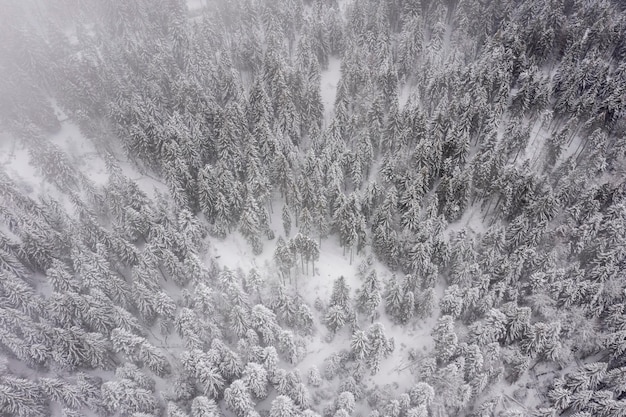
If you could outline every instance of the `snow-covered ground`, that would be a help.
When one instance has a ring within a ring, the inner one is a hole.
[[[329,61],[328,68],[321,73],[321,92],[322,102],[324,106],[324,118],[327,123],[332,116],[333,112],[336,93],[338,83],[341,77],[340,66],[341,68],[341,61],[339,58],[330,56]]]
[[[467,208],[460,219],[454,222],[449,224],[443,237],[447,239],[464,229],[473,234],[482,234],[487,230],[487,226],[483,221],[484,214],[481,210],[479,204],[476,204]]]
[[[205,7],[206,7],[207,0],[188,0],[186,1],[189,12],[193,12],[201,10]]]
[[[96,186],[101,186],[107,183],[108,178],[108,174],[104,160],[99,154],[92,142],[84,137],[75,123],[69,120],[62,121],[62,128],[60,132],[50,137],[50,142],[66,152],[77,169],[84,173]]]
[[[384,325],[386,337],[394,339],[395,351],[380,363],[380,371],[372,376],[368,374],[364,380],[366,389],[388,385],[404,390],[411,386],[414,380],[408,355],[410,350],[425,351],[433,347],[432,330],[439,315],[437,311],[428,319],[401,326],[392,323],[384,312],[384,300],[378,308],[380,314],[377,320]],[[340,276],[344,276],[353,299],[363,282],[357,273],[357,267],[369,253],[362,253],[355,256],[351,264],[349,254],[345,254],[335,235],[321,241],[320,257],[315,266],[315,274],[296,273],[297,290],[307,304],[313,307],[317,298],[326,304],[330,298],[334,281]],[[277,240],[265,241],[263,253],[255,257],[250,246],[237,230],[221,240],[211,238],[207,255],[215,260],[220,266],[235,270],[239,268],[246,272],[255,267],[269,280],[278,280],[278,274],[272,260]],[[75,123],[59,114],[63,129],[49,138],[51,142],[67,153],[78,169],[85,174],[97,185],[105,184],[108,177],[104,161],[93,144],[83,136]],[[313,308],[317,333],[307,338],[306,355],[300,363],[294,365],[304,378],[313,365],[323,370],[324,360],[333,354],[345,349],[349,349],[351,334],[347,326],[340,331],[329,342],[328,331],[322,323],[322,314]],[[32,191],[34,196],[52,186],[45,182],[30,163],[28,151],[5,136],[0,142],[0,161],[11,175],[22,179],[25,184],[40,184],[39,188]],[[448,228],[446,235],[465,227],[475,233],[482,233],[485,227],[478,207],[471,207],[458,222],[452,223]],[[325,111],[332,112],[340,61],[335,58],[323,77]],[[174,334],[163,340],[156,327],[147,339],[154,345],[164,349],[171,360],[183,349],[181,339]],[[165,186],[157,180],[140,174],[127,162],[120,162],[122,170],[148,194],[152,194],[155,188],[165,190]],[[284,235],[281,218],[282,203],[275,199],[270,224],[276,235]],[[373,265],[381,282],[385,282],[392,272],[377,260]],[[168,389],[164,380],[157,378],[158,389],[164,392]],[[437,288],[438,299],[443,294],[443,286]],[[365,319],[360,325],[367,328],[369,321]],[[174,289],[166,288],[167,292],[175,296]],[[335,389],[338,381],[327,383]],[[291,236],[298,232],[295,226]],[[295,280],[290,285],[295,288]],[[286,367],[292,366],[282,363]]]
[[[379,307],[380,316],[377,320],[384,325],[386,337],[394,339],[395,349],[392,355],[382,361],[378,374],[365,378],[365,385],[369,388],[391,384],[406,388],[410,387],[414,379],[408,357],[409,350],[427,350],[433,346],[433,340],[430,334],[438,316],[436,313],[427,320],[415,322],[409,325],[401,326],[392,323],[384,312],[384,300]],[[345,277],[352,298],[356,297],[356,291],[361,287],[362,282],[357,273],[357,267],[368,254],[364,253],[355,256],[351,265],[348,253],[344,254],[335,235],[322,241],[319,261],[316,262],[315,275],[297,273],[297,291],[311,307],[318,298],[325,304],[330,298],[334,281],[341,276]],[[258,256],[252,255],[251,249],[239,232],[235,232],[223,240],[211,240],[211,254],[220,265],[233,269],[241,268],[246,271],[255,266],[266,275],[278,279],[278,275],[271,265],[271,260],[275,249],[276,241],[266,241],[263,253]],[[333,354],[345,349],[349,349],[351,334],[347,327],[339,331],[329,343],[327,337],[328,331],[321,323],[321,314],[312,308],[316,317],[317,332],[307,339],[306,356],[301,362],[295,365],[304,377],[313,365],[323,370],[323,361]],[[283,232],[279,204],[275,201],[272,222],[276,236]],[[382,283],[393,273],[376,260],[373,267]],[[369,326],[369,320],[362,325]],[[290,285],[295,286],[295,279]]]
[[[409,85],[405,84],[400,87],[400,90],[398,96],[398,103],[400,107],[401,108],[402,108],[406,105],[408,101],[411,96],[411,89]]]
[[[30,163],[30,157],[28,153],[28,149],[16,138],[11,135],[5,133],[3,138],[0,142],[0,163],[7,174],[11,178],[20,186],[25,190],[30,197],[35,198],[52,186],[45,183],[35,168]]]

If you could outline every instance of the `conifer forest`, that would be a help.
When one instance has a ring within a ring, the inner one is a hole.
[[[626,1],[613,0],[1,0],[0,5],[0,417],[626,417]]]

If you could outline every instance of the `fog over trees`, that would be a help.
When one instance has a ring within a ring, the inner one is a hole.
[[[622,1],[536,0],[493,1],[447,0],[4,0],[0,6],[0,417],[491,417],[626,417],[626,4]]]

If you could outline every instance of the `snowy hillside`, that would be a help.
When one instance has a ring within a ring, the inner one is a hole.
[[[71,1],[7,0],[0,15],[0,417],[411,417],[626,416],[626,8],[620,1],[515,1],[501,2],[389,0],[145,0]]]

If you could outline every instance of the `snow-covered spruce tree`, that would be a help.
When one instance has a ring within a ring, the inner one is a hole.
[[[203,396],[198,396],[193,399],[191,406],[191,417],[217,417],[221,414],[220,410],[218,406],[214,400]]]
[[[448,315],[440,317],[435,328],[433,331],[433,337],[435,341],[435,350],[438,360],[442,362],[446,362],[450,360],[456,352],[458,342],[458,338],[454,329],[454,321],[452,317]]]
[[[299,255],[302,271],[303,274],[308,273],[308,266],[310,261],[312,267],[313,275],[315,274],[315,263],[319,258],[320,253],[318,243],[302,233],[298,233],[287,243],[292,253]],[[305,270],[305,264],[306,266],[306,273]]]
[[[272,417],[294,417],[298,414],[298,410],[292,399],[287,396],[283,395],[279,395],[273,400],[269,415]]]
[[[267,371],[259,364],[250,361],[244,368],[242,379],[248,388],[255,397],[259,399],[264,399],[267,395],[267,388],[268,382]]]
[[[374,313],[382,299],[380,292],[381,288],[381,285],[379,281],[375,270],[372,270],[367,276],[360,291],[359,292],[356,300],[359,311],[371,317],[372,322],[374,319]]]
[[[402,319],[402,306],[404,297],[402,293],[402,289],[399,285],[394,273],[389,279],[386,284],[384,296],[385,304],[385,310],[387,314],[391,316],[394,321],[400,322]]]
[[[272,344],[277,340],[280,327],[277,323],[275,314],[265,306],[257,303],[252,309],[250,318],[252,327],[259,333],[264,343],[268,344]]]
[[[254,403],[244,381],[240,379],[233,381],[233,382],[224,392],[224,399],[228,408],[234,412],[239,417],[244,417],[253,409]]]
[[[288,277],[291,282],[291,269],[296,263],[296,255],[293,250],[295,247],[287,244],[284,240],[282,236],[279,236],[276,244],[276,248],[273,257],[282,275],[283,281]]]
[[[380,369],[380,362],[391,354],[395,348],[393,339],[387,339],[385,334],[383,325],[380,323],[373,323],[368,329],[366,334],[367,344],[367,352],[366,360],[372,375],[376,374]]]
[[[2,230],[0,240],[1,347],[10,358],[11,370],[60,371],[69,382],[81,368],[102,376],[101,383],[79,383],[94,414],[160,415],[165,411],[106,410],[96,404],[118,361],[135,362],[148,372],[147,360],[127,357],[124,348],[138,357],[143,343],[120,346],[120,330],[172,351],[179,348],[169,329],[176,327],[186,348],[208,351],[201,359],[224,380],[216,399],[249,362],[259,363],[299,408],[297,413],[313,417],[289,391],[297,382],[279,382],[276,350],[293,351],[293,340],[277,324],[310,326],[316,319],[298,302],[284,303],[274,325],[253,307],[266,297],[258,287],[218,278],[215,268],[202,268],[197,232],[178,223],[196,215],[214,238],[238,229],[252,230],[256,213],[259,236],[271,236],[268,225],[273,203],[287,205],[292,222],[322,247],[331,222],[343,216],[354,192],[363,220],[331,223],[347,251],[357,248],[371,226],[371,245],[380,260],[404,276],[385,304],[397,325],[431,315],[437,302],[447,321],[433,331],[437,349],[457,345],[455,351],[420,360],[420,378],[436,388],[429,401],[406,404],[405,399],[385,395],[371,414],[398,417],[438,414],[517,415],[508,403],[480,395],[490,385],[495,396],[509,383],[513,393],[527,371],[545,367],[547,381],[564,370],[536,414],[620,415],[622,403],[618,375],[624,364],[623,300],[623,190],[619,179],[624,167],[623,114],[623,7],[615,1],[591,2],[359,2],[345,6],[336,2],[203,2],[209,19],[180,0],[159,3],[113,1],[91,9],[84,1],[67,14],[42,1],[35,6],[26,0],[3,11],[7,22],[29,22],[2,26],[3,52],[7,63],[0,116],[4,139],[17,139],[4,166],[8,177],[25,149],[38,164],[35,182],[27,175],[12,185],[0,180]],[[58,401],[65,386],[52,374],[37,385],[49,397],[7,414],[77,414],[85,412]],[[192,403],[200,392],[212,397],[192,373],[177,391],[175,401],[184,414],[194,413]],[[109,180],[86,171],[99,156],[63,140],[77,134],[105,153]],[[332,316],[337,330],[342,322],[358,323],[348,309],[332,304],[320,318]],[[362,365],[341,354],[335,362],[335,371],[362,375]],[[152,179],[168,193],[153,198],[141,190]],[[598,369],[567,370],[574,358],[584,363],[600,360]],[[367,288],[363,286],[357,308],[371,315]],[[221,338],[229,350],[237,345],[242,362],[215,344]],[[445,235],[465,225],[463,243]],[[153,365],[166,385],[174,378]],[[117,166],[120,148],[130,162]],[[60,109],[69,117],[61,123],[53,114]],[[456,326],[460,331],[456,343],[449,336]],[[546,389],[531,385],[538,399]],[[74,27],[71,35],[57,28]],[[19,399],[32,400],[20,389]]]
[[[243,236],[247,239],[253,250],[253,253],[257,255],[262,252],[262,244],[260,236],[262,224],[261,223],[261,218],[259,218],[260,209],[250,189],[246,192],[247,196],[241,216],[239,228]]]
[[[312,366],[309,370],[308,374],[307,381],[309,385],[315,388],[319,387],[322,383],[321,375],[318,368],[316,366]]]
[[[351,352],[355,359],[360,360],[364,359],[369,356],[369,352],[370,346],[369,346],[366,332],[362,330],[358,330],[353,333],[350,344]]]
[[[350,304],[349,288],[346,283],[345,277],[341,276],[334,281],[329,306],[324,317],[324,322],[332,333],[335,333],[346,324],[354,322],[355,318],[355,313]]]
[[[335,333],[345,325],[348,319],[346,312],[344,309],[336,305],[333,305],[328,308],[324,317],[324,322],[328,329],[333,333]]]
[[[127,379],[122,379],[103,383],[101,390],[101,394],[104,407],[110,412],[118,412],[129,415],[136,412],[154,413],[158,408],[157,402],[153,392],[139,387],[134,381]]]
[[[284,230],[287,237],[290,235],[292,222],[291,218],[291,214],[289,210],[289,208],[286,204],[283,206],[282,213],[282,221]]]

